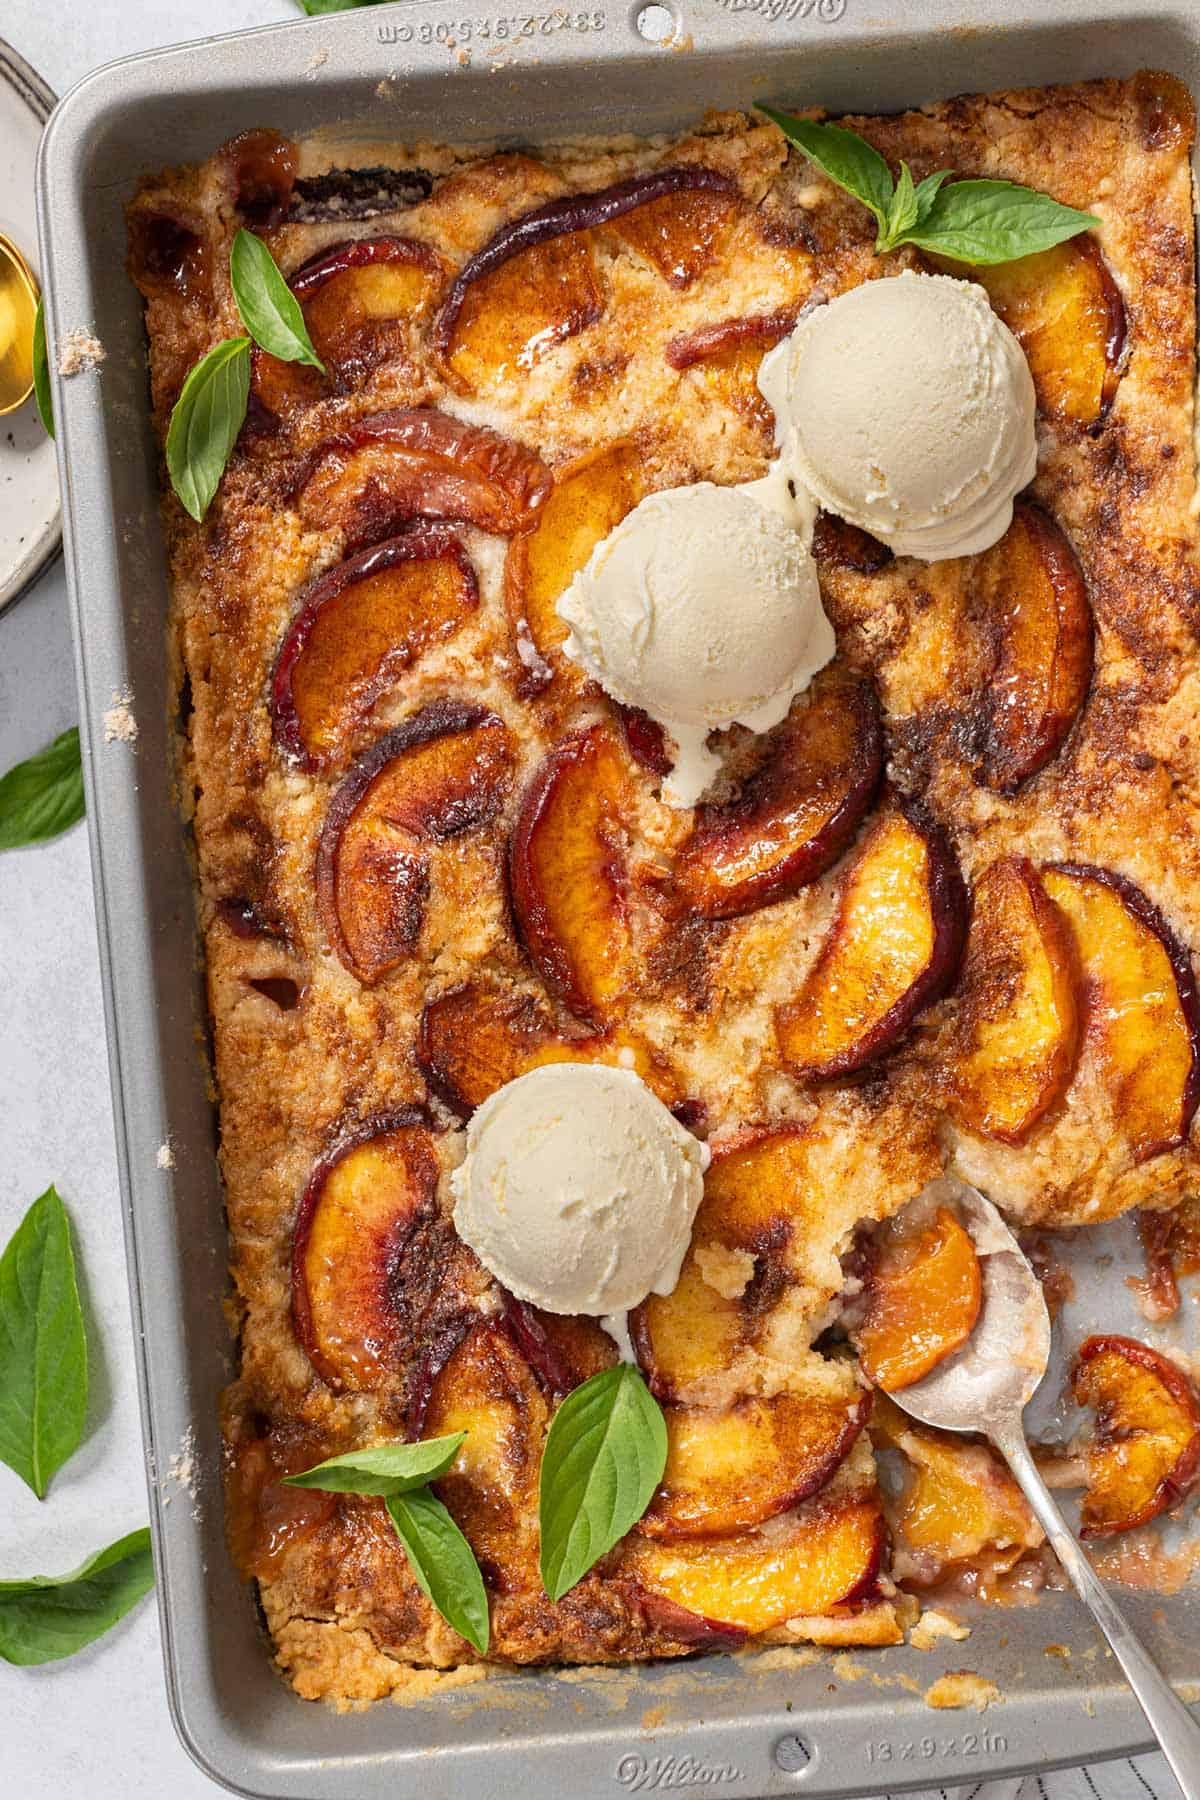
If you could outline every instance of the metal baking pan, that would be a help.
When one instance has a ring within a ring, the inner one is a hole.
[[[39,207],[52,337],[86,326],[108,351],[101,372],[54,383],[89,815],[169,1702],[183,1742],[212,1777],[245,1794],[327,1800],[620,1794],[697,1787],[727,1796],[842,1795],[953,1784],[1144,1748],[1145,1726],[1073,1599],[1056,1593],[1025,1609],[960,1609],[973,1635],[940,1654],[904,1649],[854,1652],[852,1665],[790,1653],[704,1659],[616,1672],[513,1672],[413,1702],[344,1715],[297,1700],[273,1672],[251,1591],[238,1580],[223,1545],[217,1397],[231,1370],[222,1310],[226,1255],[213,1109],[196,1043],[199,1008],[191,875],[171,784],[174,697],[163,648],[167,584],[159,530],[140,300],[124,274],[123,206],[141,172],[206,155],[236,131],[264,123],[297,135],[326,124],[362,144],[372,137],[532,140],[582,132],[678,129],[710,106],[744,105],[756,98],[884,112],[961,92],[1168,68],[1200,93],[1200,15],[1193,0],[647,0],[592,0],[523,13],[497,0],[415,0],[158,51],[93,73],[58,106],[45,135],[39,173]],[[1129,1597],[1129,1611],[1174,1679],[1200,1684],[1200,1591]],[[1005,1702],[983,1714],[929,1711],[919,1694],[945,1668],[980,1671],[999,1684]],[[124,694],[139,724],[136,743],[106,740],[104,713]],[[191,1445],[201,1478],[195,1497],[171,1476]],[[1124,1287],[1111,1277],[1103,1311],[1111,1329]],[[175,1167],[160,1167],[159,1147],[170,1141]]]

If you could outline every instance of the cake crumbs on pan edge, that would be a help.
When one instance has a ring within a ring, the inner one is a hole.
[[[923,1692],[923,1699],[930,1708],[937,1710],[955,1710],[969,1707],[982,1714],[990,1705],[1003,1703],[1003,1697],[995,1683],[971,1671],[948,1671]]]
[[[104,735],[106,744],[116,741],[128,744],[136,743],[138,733],[138,725],[132,710],[132,690],[126,687],[112,692],[110,707],[103,714]]]
[[[79,373],[97,368],[107,359],[107,352],[98,337],[92,332],[84,328],[75,328],[64,335],[57,359],[58,373],[66,379]]]
[[[935,1648],[939,1640],[962,1641],[971,1635],[970,1628],[964,1626],[946,1614],[935,1609],[927,1609],[922,1612],[909,1637],[910,1646],[921,1651],[929,1651]]]

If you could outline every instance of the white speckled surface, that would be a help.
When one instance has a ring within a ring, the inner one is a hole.
[[[0,855],[0,1074],[4,1119],[0,1188],[0,1240],[6,1241],[28,1203],[53,1180],[67,1203],[76,1233],[91,1351],[92,1400],[87,1439],[40,1504],[16,1476],[0,1465],[0,1577],[61,1572],[146,1519],[146,1506],[86,835],[82,824],[50,845]],[[55,1800],[87,1794],[94,1800],[186,1800],[220,1791],[188,1762],[168,1719],[153,1602],[147,1601],[110,1635],[74,1659],[38,1670],[0,1669],[0,1789],[18,1800]],[[6,768],[72,722],[77,713],[61,564],[0,619],[0,767]]]
[[[79,826],[53,844],[0,855],[0,1243],[6,1241],[29,1202],[53,1180],[69,1207],[81,1256],[92,1359],[92,1398],[88,1438],[41,1503],[0,1464],[0,1578],[68,1570],[92,1551],[146,1520],[146,1506],[86,834]],[[154,1606],[147,1600],[109,1636],[70,1661],[30,1671],[0,1667],[0,1793],[21,1800],[196,1800],[223,1792],[194,1768],[175,1737],[167,1712]],[[194,0],[93,0],[69,14],[43,0],[6,0],[0,32],[61,94],[94,65],[144,48],[299,14],[290,0]],[[0,770],[39,747],[77,718],[63,573],[60,563],[0,618]]]

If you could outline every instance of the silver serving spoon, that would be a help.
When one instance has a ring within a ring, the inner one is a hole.
[[[890,1398],[919,1421],[951,1431],[984,1433],[1005,1458],[1066,1573],[1106,1637],[1187,1800],[1200,1800],[1200,1725],[1179,1700],[1091,1566],[1038,1471],[1024,1433],[1022,1413],[1046,1372],[1052,1330],[1040,1282],[996,1208],[978,1190],[946,1177],[926,1190],[926,1195],[956,1207],[981,1259],[983,1301],[978,1321],[967,1343],[923,1379],[893,1393]]]

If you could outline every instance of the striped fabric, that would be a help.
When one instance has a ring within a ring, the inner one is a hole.
[[[1133,1759],[1116,1759],[1088,1767],[1052,1771],[1043,1776],[1029,1776],[978,1783],[969,1788],[928,1790],[918,1795],[886,1795],[878,1800],[1179,1800],[1179,1790],[1162,1756],[1156,1753]]]

